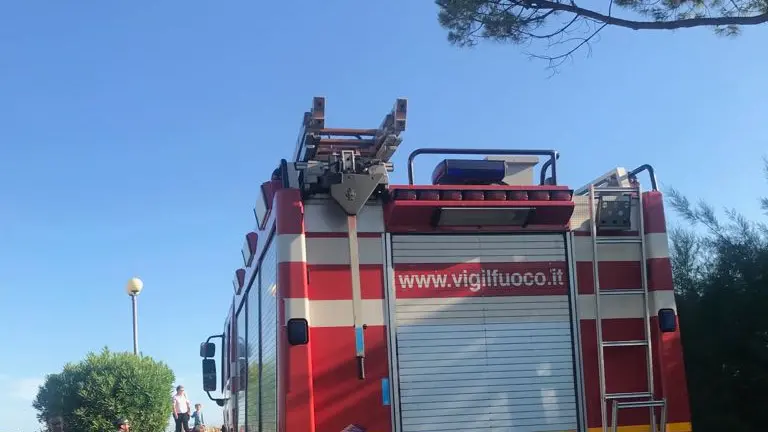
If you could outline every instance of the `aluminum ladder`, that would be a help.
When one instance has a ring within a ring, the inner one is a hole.
[[[388,183],[388,173],[394,169],[390,160],[403,139],[401,133],[406,129],[407,99],[398,98],[390,112],[386,114],[379,127],[369,129],[329,128],[325,127],[325,97],[315,97],[310,110],[304,113],[293,157],[293,169],[300,174],[297,180],[298,186],[305,195],[329,195],[346,214],[352,294],[352,313],[354,324],[358,380],[366,379],[365,357],[365,330],[367,326],[363,319],[363,313],[357,223],[357,216],[376,193],[382,193]],[[287,172],[287,161],[281,163]]]
[[[621,182],[618,187],[598,187],[594,184],[588,185],[590,228],[593,255],[592,265],[595,293],[595,307],[601,407],[601,421],[603,432],[618,432],[618,415],[620,409],[641,408],[649,408],[650,420],[650,430],[666,432],[667,414],[666,400],[654,400],[653,365],[653,356],[650,326],[650,300],[647,273],[647,254],[644,227],[642,190],[638,182],[630,182],[630,187],[623,187]],[[631,296],[641,296],[643,300],[645,338],[640,340],[606,341],[603,338],[601,307],[601,297],[606,295]],[[598,244],[633,244],[640,248],[641,262],[641,287],[636,289],[618,289],[602,290],[600,286]],[[626,393],[607,393],[605,371],[604,350],[632,346],[644,346],[646,353],[647,391]],[[597,213],[598,198],[607,195],[630,196],[630,206],[633,198],[637,200],[638,226],[639,237],[626,237],[598,236]],[[611,403],[611,417],[610,430],[607,420],[607,406]],[[660,421],[658,430],[655,408],[660,408]]]

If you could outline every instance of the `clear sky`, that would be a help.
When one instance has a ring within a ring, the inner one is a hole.
[[[739,39],[721,39],[706,29],[657,34],[608,29],[588,59],[582,54],[551,79],[542,62],[527,60],[517,47],[487,44],[466,51],[449,46],[436,21],[436,7],[428,0],[306,2],[201,1],[127,2],[0,0],[0,336],[5,348],[0,360],[0,420],[7,431],[33,432],[37,424],[30,403],[43,376],[106,345],[115,350],[131,350],[130,302],[122,287],[135,274],[146,281],[139,305],[141,351],[169,363],[194,400],[203,401],[198,343],[222,328],[241,245],[253,222],[251,210],[259,185],[293,148],[301,117],[315,95],[326,95],[328,124],[343,127],[376,127],[397,97],[409,97],[409,124],[396,164],[396,180],[405,181],[404,159],[412,149],[423,146],[553,148],[561,150],[561,181],[576,187],[618,165],[655,164],[663,187],[675,187],[720,206],[733,206],[751,216],[759,215],[756,197],[768,190],[762,179],[760,156],[768,152],[766,112],[766,29],[747,29]],[[220,417],[213,403],[208,402],[208,418]],[[432,164],[419,163],[424,180]]]

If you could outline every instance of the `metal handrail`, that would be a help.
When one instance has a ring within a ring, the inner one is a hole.
[[[521,150],[499,149],[462,149],[440,148],[421,148],[413,151],[408,158],[408,177],[409,185],[414,185],[414,158],[422,154],[451,154],[474,155],[503,155],[526,156],[549,156],[549,160],[544,165],[542,169],[542,180],[541,184],[544,184],[544,178],[546,169],[551,165],[553,185],[557,184],[556,162],[559,157],[558,151],[552,150]]]
[[[654,191],[658,191],[657,181],[654,168],[649,164],[644,164],[626,174],[630,178],[636,177],[640,173],[644,171],[648,171],[652,189]]]

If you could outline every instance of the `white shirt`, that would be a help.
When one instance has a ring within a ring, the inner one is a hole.
[[[173,397],[173,402],[175,409],[176,413],[180,414],[188,412],[188,400],[186,396],[182,394],[182,395],[175,394]]]

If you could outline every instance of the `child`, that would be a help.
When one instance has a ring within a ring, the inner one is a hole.
[[[198,431],[203,431],[204,426],[205,422],[204,423],[203,415],[201,410],[203,405],[199,404],[195,404],[195,410],[192,414],[191,417],[193,421],[193,430]]]

